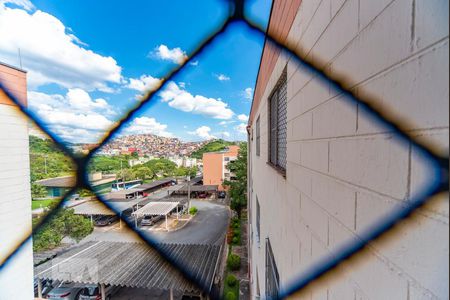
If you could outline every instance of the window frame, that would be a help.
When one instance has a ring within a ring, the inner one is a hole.
[[[266,238],[266,255],[265,259],[266,263],[265,274],[265,293],[266,299],[278,299],[280,290],[280,279],[278,270],[273,252],[269,238]]]
[[[256,156],[260,157],[260,140],[261,136],[260,127],[260,116],[258,116],[258,118],[256,120],[256,137],[255,141],[256,143],[255,150]]]
[[[268,115],[268,149],[267,164],[273,168],[284,177],[286,177],[286,170],[287,164],[283,167],[278,163],[279,153],[279,119],[279,99],[278,94],[283,84],[285,84],[287,90],[287,68],[285,67],[282,72],[282,73],[268,98],[268,103],[267,107]],[[274,154],[272,151],[272,142],[276,143],[275,144]],[[273,120],[273,112],[276,108],[276,116]],[[287,142],[286,144],[285,150],[286,152],[286,159],[287,157]],[[286,96],[286,111],[287,109],[287,94]],[[276,101],[276,105],[272,107],[274,101]],[[287,122],[286,124],[286,135],[287,133]],[[287,118],[287,110],[286,112],[286,120]],[[275,158],[275,162],[273,161],[273,157]],[[272,126],[274,122],[275,126]]]

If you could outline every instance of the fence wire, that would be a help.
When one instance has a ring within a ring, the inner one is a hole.
[[[433,167],[434,179],[426,189],[408,201],[408,205],[395,210],[377,222],[368,230],[359,234],[359,239],[350,242],[334,252],[332,256],[325,257],[318,263],[304,272],[290,284],[281,290],[279,297],[284,298],[301,291],[307,286],[329,274],[344,262],[360,253],[370,243],[391,231],[394,226],[401,221],[410,217],[415,211],[423,206],[433,197],[449,190],[448,176],[449,162],[448,156],[443,157],[439,155],[437,149],[423,141],[419,141],[407,131],[407,125],[383,111],[374,107],[371,103],[377,103],[377,99],[358,96],[348,87],[348,80],[326,72],[318,63],[306,58],[306,54],[298,49],[302,47],[293,48],[288,41],[284,41],[278,36],[271,34],[253,21],[245,14],[245,0],[230,0],[228,17],[221,26],[212,31],[184,62],[168,72],[157,88],[146,92],[139,103],[128,111],[103,137],[95,148],[91,149],[87,155],[82,157],[74,155],[58,136],[53,133],[39,118],[36,114],[25,106],[0,82],[0,89],[19,109],[27,119],[52,139],[57,147],[66,155],[71,158],[76,168],[76,185],[63,195],[62,199],[53,210],[48,213],[32,230],[24,235],[19,243],[14,246],[0,262],[0,273],[6,265],[23,247],[42,226],[51,219],[67,200],[69,196],[75,193],[77,189],[87,189],[93,192],[102,204],[116,213],[118,217],[165,260],[180,271],[183,275],[205,293],[210,292],[205,284],[196,280],[194,275],[189,272],[159,246],[158,241],[138,230],[129,220],[125,218],[100,195],[95,192],[89,180],[87,171],[89,162],[101,147],[110,141],[123,127],[127,122],[131,120],[143,109],[144,105],[153,100],[155,95],[187,65],[202,53],[208,50],[208,46],[226,30],[232,22],[245,24],[253,33],[264,37],[264,47],[270,44],[278,48],[285,53],[307,72],[311,72],[316,79],[328,84],[349,103],[355,103],[375,120],[387,128],[398,141],[406,143],[420,152]]]

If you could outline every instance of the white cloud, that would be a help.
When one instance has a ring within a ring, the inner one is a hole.
[[[240,124],[236,126],[235,125],[235,130],[240,134],[246,135],[247,133],[247,129],[246,131],[247,125],[248,124],[242,123]]]
[[[154,49],[154,51],[150,53],[151,56],[155,56],[158,58],[163,60],[167,60],[177,64],[182,64],[188,57],[185,51],[178,47],[171,49],[169,49],[166,45],[162,44],[160,45]]]
[[[227,120],[233,117],[234,113],[228,106],[228,104],[220,100],[199,95],[193,95],[181,88],[175,82],[169,82],[164,90],[159,94],[163,102],[168,102],[169,106],[185,112],[190,112],[214,118]]]
[[[69,142],[92,142],[97,141],[100,136],[115,123],[105,116],[113,111],[106,100],[100,98],[94,100],[84,91],[80,89],[70,89],[65,96],[57,94],[47,94],[39,92],[29,91],[28,96],[30,109],[35,112],[42,121],[49,126],[50,130]]]
[[[191,61],[189,64],[193,66],[197,66],[199,63],[199,61],[197,60],[195,61]]]
[[[207,140],[211,139],[215,139],[216,137],[210,134],[211,128],[207,126],[202,126],[193,131],[191,131],[187,133],[193,135],[197,136],[202,139]]]
[[[111,83],[121,83],[121,68],[113,57],[100,55],[83,47],[81,42],[58,18],[39,10],[32,12],[25,11],[32,9],[32,4],[25,0],[7,1],[20,5],[25,9],[5,7],[5,1],[0,1],[0,34],[1,38],[0,49],[0,60],[11,64],[18,65],[18,49],[20,48],[23,66],[28,72],[28,85],[33,88],[38,86],[53,83],[69,88],[79,87],[88,90],[96,89],[109,92],[113,89],[107,85]]]
[[[215,77],[220,81],[226,81],[230,80],[230,77],[227,76],[223,74],[215,74]]]
[[[173,137],[173,134],[167,131],[167,125],[157,122],[155,118],[145,117],[138,117],[133,120],[130,125],[127,126],[124,131],[125,134],[154,134],[160,136],[169,137]]]
[[[145,92],[155,90],[158,88],[161,82],[161,79],[153,77],[149,75],[143,75],[139,77],[141,78],[130,78],[128,84],[125,86],[130,89],[136,90],[142,93]]]
[[[13,4],[23,8],[28,11],[30,11],[34,9],[35,8],[33,4],[28,0],[0,0],[0,6],[1,6],[5,4]]]
[[[244,98],[250,100],[252,100],[253,96],[253,88],[249,87],[245,89],[243,93]]]
[[[238,120],[242,122],[247,122],[249,118],[249,116],[244,114],[241,114],[237,116]]]

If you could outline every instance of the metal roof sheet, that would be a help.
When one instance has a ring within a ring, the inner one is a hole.
[[[76,247],[34,268],[35,277],[41,279],[49,279],[87,284],[108,284],[117,286],[128,287],[167,290],[171,289],[190,293],[199,292],[198,286],[186,279],[180,271],[160,256],[154,249],[143,243],[126,243],[101,241],[97,242],[91,241]],[[218,260],[220,255],[220,246],[216,245],[180,244],[159,244],[158,248],[165,253],[188,273],[198,283],[209,292],[213,282]]]
[[[177,207],[180,202],[176,201],[177,202],[165,201],[162,201],[158,202],[151,202],[140,208],[131,214],[134,215],[140,216],[145,215],[160,215],[164,216],[166,215],[175,208]]]
[[[213,192],[218,190],[218,185],[191,185],[190,187],[190,191],[193,192]],[[169,191],[174,192],[188,192],[188,186],[186,185],[184,185],[180,187],[179,186],[175,186],[173,189],[171,188],[170,187]]]
[[[173,178],[164,178],[166,179],[156,180],[150,183],[142,184],[139,186],[137,187],[145,190],[146,190],[154,188],[164,184],[170,183],[171,182],[176,180]]]
[[[115,215],[116,213],[108,208],[103,204],[99,201],[95,200],[93,201],[88,201],[73,207],[75,214],[84,215]],[[113,201],[106,201],[106,204],[111,206],[114,210],[120,213],[130,208],[144,200],[142,198],[138,198],[133,200],[121,202]]]

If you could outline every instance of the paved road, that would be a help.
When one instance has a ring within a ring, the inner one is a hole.
[[[227,228],[229,216],[229,211],[227,206],[206,201],[200,201],[192,200],[190,205],[198,207],[198,211],[195,217],[186,225],[182,229],[172,232],[156,232],[146,231],[145,234],[149,234],[151,237],[166,243],[199,243],[218,244],[222,242]],[[129,242],[141,240],[133,231],[125,227],[119,229],[117,224],[111,227],[105,227],[95,228],[94,232],[84,239],[83,242],[92,240],[103,241],[116,241]]]
[[[221,243],[227,228],[229,216],[229,211],[226,206],[206,201],[201,201],[191,200],[191,206],[197,207],[198,211],[196,215],[186,226],[179,230],[172,232],[162,232],[154,233],[154,236],[162,242],[169,243],[209,243],[207,244]]]

